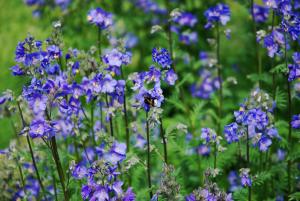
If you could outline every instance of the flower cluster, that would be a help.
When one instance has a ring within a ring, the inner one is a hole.
[[[268,94],[258,89],[251,91],[251,96],[245,100],[244,104],[240,107],[239,111],[234,111],[235,122],[225,126],[224,133],[228,143],[237,142],[240,138],[248,133],[249,137],[252,141],[254,145],[258,146],[260,151],[265,151],[269,148],[272,143],[272,138],[280,138],[277,130],[274,126],[273,119],[273,113],[274,103]]]
[[[180,40],[183,44],[188,45],[196,43],[198,40],[198,33],[195,31],[190,29],[193,28],[198,22],[196,16],[191,13],[187,12],[183,12],[173,11],[171,14],[172,20],[174,23],[171,27],[171,31],[175,33],[179,36],[179,42]]]
[[[240,168],[240,172],[241,184],[242,186],[247,187],[252,186],[252,181],[249,175],[250,171],[250,169],[246,168],[242,168],[241,170]]]
[[[88,13],[87,18],[90,23],[93,24],[97,25],[99,28],[103,30],[108,28],[108,27],[112,25],[113,21],[112,18],[112,14],[107,12],[100,8],[95,8],[97,9],[91,9]]]
[[[116,141],[110,146],[106,145],[108,144],[103,143],[98,147],[89,155],[84,155],[84,160],[76,165],[74,162],[70,168],[72,172],[72,176],[76,179],[81,180],[86,179],[87,183],[82,186],[81,195],[84,200],[110,200],[135,201],[135,195],[130,187],[125,191],[123,191],[123,182],[119,180],[118,175],[122,174],[118,170],[118,166],[126,157],[126,145],[122,143]]]
[[[207,171],[205,175],[205,181],[204,186],[195,190],[189,195],[185,197],[185,200],[188,201],[210,200],[218,200],[233,201],[232,194],[230,193],[228,194],[220,189],[217,185],[217,184],[210,181],[209,178],[213,175],[208,175],[212,173],[207,173],[210,171]]]
[[[174,16],[173,21],[179,25],[182,26],[194,27],[195,25],[198,21],[196,17],[196,15],[195,17],[192,13],[186,12],[180,12],[179,14]]]
[[[299,129],[300,127],[300,115],[295,115],[292,117],[291,126],[292,124],[292,128],[297,129]]]
[[[24,1],[26,4],[27,5],[34,8],[33,15],[33,16],[37,17],[41,17],[40,16],[47,6],[50,7],[56,6],[60,8],[63,12],[64,11],[68,8],[72,1],[73,0],[54,0],[54,6],[52,2],[50,2],[43,0],[24,0]]]
[[[268,7],[255,4],[253,10],[254,18],[255,22],[260,23],[266,22],[268,19],[269,13],[269,9]]]
[[[228,176],[227,178],[230,185],[229,192],[233,192],[240,188],[240,178],[237,172],[238,171],[230,171]]]
[[[293,58],[294,64],[290,64],[288,65],[289,71],[288,81],[290,82],[298,78],[300,78],[300,54],[299,52],[295,52],[293,55]]]
[[[165,14],[167,11],[163,8],[162,8],[158,5],[156,1],[150,0],[132,0],[135,5],[139,8],[143,10],[145,13],[149,13],[150,12],[158,14]]]
[[[152,56],[154,62],[158,63],[162,68],[162,70],[157,68],[154,66],[150,66],[149,71],[139,73],[135,73],[131,75],[130,79],[131,79],[134,85],[132,89],[137,92],[134,97],[135,102],[134,106],[143,108],[147,111],[149,111],[151,107],[157,107],[159,108],[164,100],[163,92],[161,88],[161,80],[163,80],[169,85],[174,85],[177,79],[177,75],[174,71],[170,66],[172,62],[169,53],[164,49],[160,49],[154,48]]]
[[[102,60],[108,67],[107,66],[106,70],[114,74],[119,75],[121,74],[121,66],[124,65],[128,65],[131,61],[131,54],[132,53],[128,52],[123,53],[116,49],[113,49],[103,56],[102,55]]]
[[[226,25],[227,23],[230,19],[231,14],[230,9],[228,5],[219,3],[214,7],[212,7],[207,10],[206,10],[204,14],[207,20],[207,24],[205,26],[206,29],[210,29],[211,28],[216,24]]]

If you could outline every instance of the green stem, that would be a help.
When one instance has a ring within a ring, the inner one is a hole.
[[[150,200],[153,196],[152,190],[151,177],[151,164],[150,147],[150,132],[148,118],[148,113],[146,110],[146,126],[147,142],[147,170],[148,184],[149,192]]]
[[[217,72],[220,85],[219,94],[219,99],[218,116],[218,133],[216,134],[220,135],[222,131],[221,126],[222,119],[223,101],[223,83],[222,70],[220,62],[220,34],[219,25],[218,23],[216,27],[217,29],[217,65]],[[214,156],[214,168],[216,168],[217,160],[217,150],[216,145],[215,143]]]
[[[32,147],[28,133],[26,136],[27,142],[29,148],[32,161],[35,171],[37,178],[37,179],[42,190],[43,194],[45,200],[48,200],[46,196],[46,192],[42,182],[40,176],[37,166],[34,154],[32,148]],[[18,101],[17,104],[19,112],[21,118],[23,130],[26,126],[26,123],[21,109],[20,104]]]
[[[91,125],[92,139],[93,137],[92,141],[94,146],[96,146],[95,132],[94,129],[94,107],[95,103],[94,100],[92,100],[91,105],[91,112],[90,110],[91,116]]]
[[[63,192],[64,196],[64,200],[66,201],[70,200],[69,199],[68,191],[65,186],[65,179],[64,175],[63,170],[60,159],[58,152],[58,150],[55,136],[54,135],[51,139],[52,154],[56,165],[57,170],[59,177]]]
[[[97,41],[98,49],[100,60],[101,61],[102,50],[101,50],[102,36],[102,32],[100,27],[98,27],[98,37]]]
[[[286,81],[287,79],[287,86],[288,104],[288,117],[289,121],[288,136],[288,141],[289,147],[288,151],[289,153],[292,148],[293,143],[292,142],[292,129],[291,125],[292,111],[292,103],[291,86],[287,76]],[[291,188],[291,169],[292,163],[291,159],[288,159],[288,194],[290,194],[292,189]],[[287,52],[287,37],[285,32],[285,61],[286,69],[288,69]]]
[[[109,118],[110,128],[110,132],[112,138],[114,135],[113,126],[112,117],[109,113]],[[109,109],[109,106],[108,95],[106,92],[106,101],[107,109]]]
[[[160,116],[160,132],[163,144],[164,152],[164,160],[167,165],[168,163],[168,156],[167,147],[167,143],[165,135],[165,131],[164,131],[162,118]]]
[[[250,168],[250,144],[249,144],[250,142],[248,130],[247,129],[246,136],[246,152],[247,168],[251,169]],[[251,186],[248,186],[248,201],[251,201]]]
[[[126,96],[126,84],[125,82],[124,97],[123,96],[124,100],[123,102],[124,118],[125,124],[126,140],[127,152],[129,152],[130,148],[130,137],[129,132],[128,115],[127,111]],[[121,79],[125,81],[126,82],[125,79],[124,80],[124,75],[122,67],[120,68],[121,72]]]

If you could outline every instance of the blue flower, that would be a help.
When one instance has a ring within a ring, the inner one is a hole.
[[[300,127],[300,114],[298,115],[293,115],[291,123],[292,127],[292,128],[297,129],[299,129]]]
[[[154,62],[160,65],[164,68],[171,66],[172,62],[171,57],[168,51],[164,48],[153,48],[152,53],[152,58]]]
[[[170,85],[174,85],[176,81],[178,78],[178,77],[174,70],[173,69],[169,69],[166,73],[165,81]]]
[[[59,47],[55,45],[51,45],[47,47],[47,50],[48,54],[50,57],[51,58],[57,59],[62,56],[62,53]]]
[[[90,23],[96,25],[103,30],[108,28],[108,27],[112,25],[113,21],[112,20],[112,14],[105,11],[100,8],[95,8],[97,9],[91,9],[88,14],[87,18]]]
[[[195,25],[198,21],[196,16],[191,13],[185,12],[184,12],[177,15],[173,18],[173,20],[174,22],[179,24],[181,26],[185,26],[194,27]]]
[[[200,155],[205,156],[209,156],[210,152],[211,151],[210,146],[209,146],[205,144],[202,144],[198,146],[197,149],[197,153]]]
[[[179,36],[179,40],[183,43],[187,45],[193,44],[197,43],[198,39],[198,35],[197,32],[192,32],[186,31],[182,33]]]
[[[250,171],[250,169],[244,169],[244,168],[240,170],[240,174],[241,182],[242,186],[247,187],[252,186],[252,181],[249,175]]]
[[[29,134],[31,138],[40,138],[44,137],[48,138],[52,136],[55,133],[51,132],[53,131],[52,127],[44,120],[42,119],[36,119],[32,121],[29,127]]]
[[[13,75],[16,76],[21,76],[25,74],[25,72],[21,69],[19,65],[16,65],[10,68],[12,72]]]
[[[109,66],[105,69],[111,72],[113,72],[117,75],[120,75],[120,69],[122,65],[126,65],[130,63],[131,61],[131,53],[127,52],[123,53],[117,50],[118,49],[113,49],[113,50],[109,52],[102,57],[102,61]]]
[[[263,6],[255,4],[254,5],[253,11],[254,15],[254,20],[259,23],[262,23],[267,21],[269,15],[269,11],[268,7]]]
[[[213,130],[209,128],[202,128],[201,131],[201,139],[204,139],[205,141],[205,143],[215,142],[217,136],[214,130]]]
[[[230,20],[231,12],[230,14],[230,9],[228,5],[219,3],[214,7],[212,7],[207,10],[206,10],[204,14],[207,20],[207,24],[205,26],[206,29],[208,29],[212,28],[215,23],[219,23],[224,26],[224,25],[228,24],[226,23]]]
[[[238,124],[235,122],[225,126],[224,128],[224,132],[226,139],[228,143],[237,142],[239,139],[239,137]]]
[[[116,141],[115,141],[109,152],[106,155],[106,160],[113,164],[118,164],[116,163],[120,162],[126,158],[126,144],[124,143],[120,143]]]
[[[265,136],[263,136],[263,138],[262,136],[258,142],[259,150],[263,152],[267,151],[270,146],[271,146],[272,142],[273,141],[269,138]]]

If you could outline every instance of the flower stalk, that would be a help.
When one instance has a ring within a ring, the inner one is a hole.
[[[148,184],[149,192],[150,200],[153,196],[152,190],[151,177],[151,159],[150,150],[151,152],[150,147],[150,133],[148,117],[148,113],[146,110],[146,126],[147,142],[147,172]]]

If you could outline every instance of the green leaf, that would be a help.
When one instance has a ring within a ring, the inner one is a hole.
[[[288,68],[286,68],[286,64],[280,64],[276,66],[269,71],[272,73],[279,74],[283,74],[281,73],[286,74],[288,73]]]

